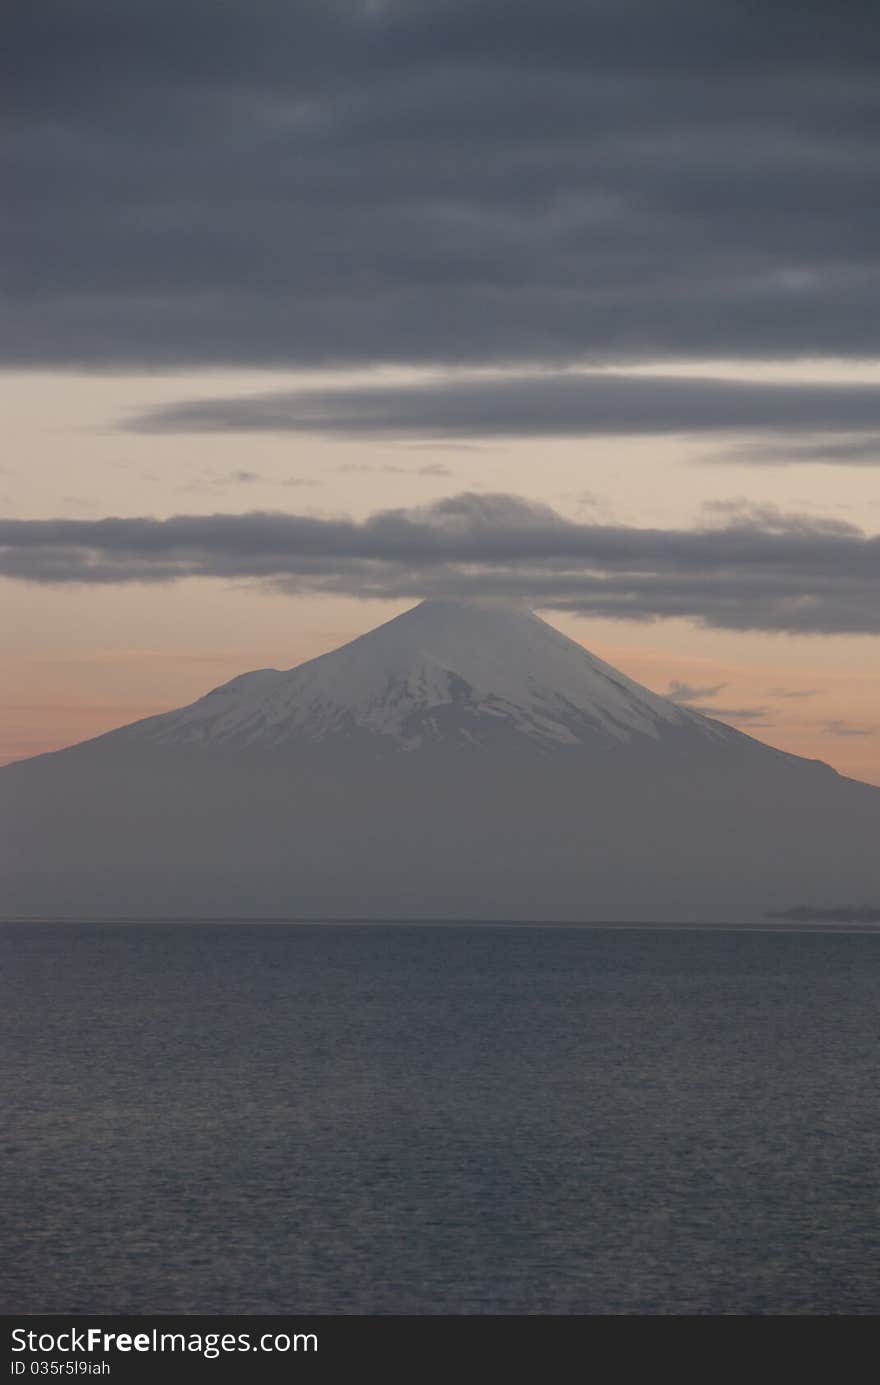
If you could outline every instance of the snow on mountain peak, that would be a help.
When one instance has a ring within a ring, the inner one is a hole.
[[[546,746],[570,746],[597,740],[618,744],[642,735],[656,739],[672,728],[694,728],[714,738],[737,734],[638,685],[523,607],[495,601],[428,600],[336,650],[284,672],[268,668],[237,677],[190,706],[125,728],[125,733],[166,744],[275,745],[289,741],[322,742],[339,735],[373,735],[406,750],[447,737],[477,743],[511,734]]]

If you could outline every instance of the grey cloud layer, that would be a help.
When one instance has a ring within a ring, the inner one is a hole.
[[[139,432],[306,432],[351,435],[458,437],[501,436],[570,436],[699,432],[766,433],[846,430],[876,432],[880,427],[880,390],[871,384],[787,384],[721,379],[578,372],[447,378],[427,383],[266,393],[234,398],[193,400],[155,408],[129,420],[125,426]],[[736,451],[723,454],[724,460],[779,462],[781,452],[792,459],[837,462],[880,460],[874,436],[866,453],[857,437],[822,454],[819,443],[806,443],[807,458],[797,456],[799,444],[749,446],[741,457]]]
[[[695,686],[679,680],[672,680],[665,694],[669,700],[679,703],[687,704],[702,699],[713,698],[726,687],[726,683],[717,684],[709,686]]]
[[[716,454],[713,460],[736,464],[755,465],[790,465],[808,463],[876,466],[880,465],[880,435],[861,436],[855,434],[848,437],[819,438],[804,442],[792,439],[780,442],[765,438],[735,445]]]
[[[880,32],[874,6],[862,1],[778,0],[770,7],[729,0],[408,0],[266,0],[220,5],[208,0],[42,0],[13,6],[3,25],[4,177],[7,194],[3,359],[20,364],[100,365],[400,361],[511,362],[680,355],[874,354],[877,340],[878,202],[873,195],[880,121]]]
[[[361,597],[416,598],[425,595],[497,595],[526,599],[538,606],[630,620],[683,617],[721,628],[780,630],[804,633],[880,632],[880,538],[868,538],[853,526],[808,521],[802,517],[772,516],[765,522],[742,518],[716,529],[668,531],[573,523],[543,505],[532,505],[510,495],[464,494],[419,509],[379,511],[363,522],[274,513],[174,517],[170,519],[10,520],[0,521],[0,575],[41,583],[163,582],[192,577],[263,580],[296,591],[347,593]]]
[[[743,723],[754,723],[760,725],[773,725],[772,721],[768,720],[768,708],[759,706],[733,707],[720,707],[713,704],[705,705],[700,705],[696,703],[685,703],[690,709],[707,716]]]

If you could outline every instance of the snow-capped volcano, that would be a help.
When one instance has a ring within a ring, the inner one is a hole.
[[[659,738],[673,729],[716,738],[736,737],[734,730],[676,705],[627,678],[526,609],[495,602],[427,601],[341,648],[286,672],[268,669],[241,675],[185,708],[127,727],[125,734],[163,745],[278,746],[293,742],[314,743],[361,735],[381,738],[385,749],[413,750],[441,740],[474,746],[493,744],[506,737],[546,747],[630,742],[641,737]]]
[[[0,768],[0,915],[63,915],[596,919],[748,919],[793,905],[880,899],[880,790],[842,778],[825,765],[788,755],[642,688],[527,611],[490,603],[428,601],[343,647],[286,672],[268,669],[242,675],[185,708],[139,722],[65,750]]]

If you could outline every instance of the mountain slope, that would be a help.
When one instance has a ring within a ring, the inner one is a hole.
[[[842,778],[825,765],[784,754],[643,689],[528,612],[481,603],[427,602],[338,650],[287,672],[263,670],[243,675],[191,705],[64,750],[0,769],[0,913],[31,915],[471,917],[558,919],[748,919],[796,904],[880,899],[880,790]]]
[[[526,610],[494,603],[428,601],[339,649],[289,671],[263,670],[240,676],[186,708],[142,722],[115,735],[162,745],[251,746],[319,743],[363,733],[386,741],[385,750],[415,749],[437,740],[456,740],[472,745],[497,740],[502,732],[542,747],[626,743],[643,736],[657,741],[670,731],[723,740],[738,736],[732,729],[678,706],[638,685]]]

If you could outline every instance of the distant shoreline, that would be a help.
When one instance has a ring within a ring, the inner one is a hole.
[[[319,918],[304,916],[281,917],[239,916],[218,917],[206,916],[0,916],[0,926],[29,925],[109,927],[134,927],[148,925],[170,927],[228,927],[232,926],[324,928],[341,927],[500,929],[574,929],[588,931],[812,933],[880,933],[880,910],[852,911],[853,917],[841,917],[838,911],[816,911],[809,918],[793,911],[765,915],[765,921],[724,921],[708,922],[471,919],[463,918],[399,918],[353,917]]]
[[[769,912],[764,916],[768,919],[785,920],[800,923],[880,924],[880,906],[836,906],[823,908],[801,905],[782,911]]]

